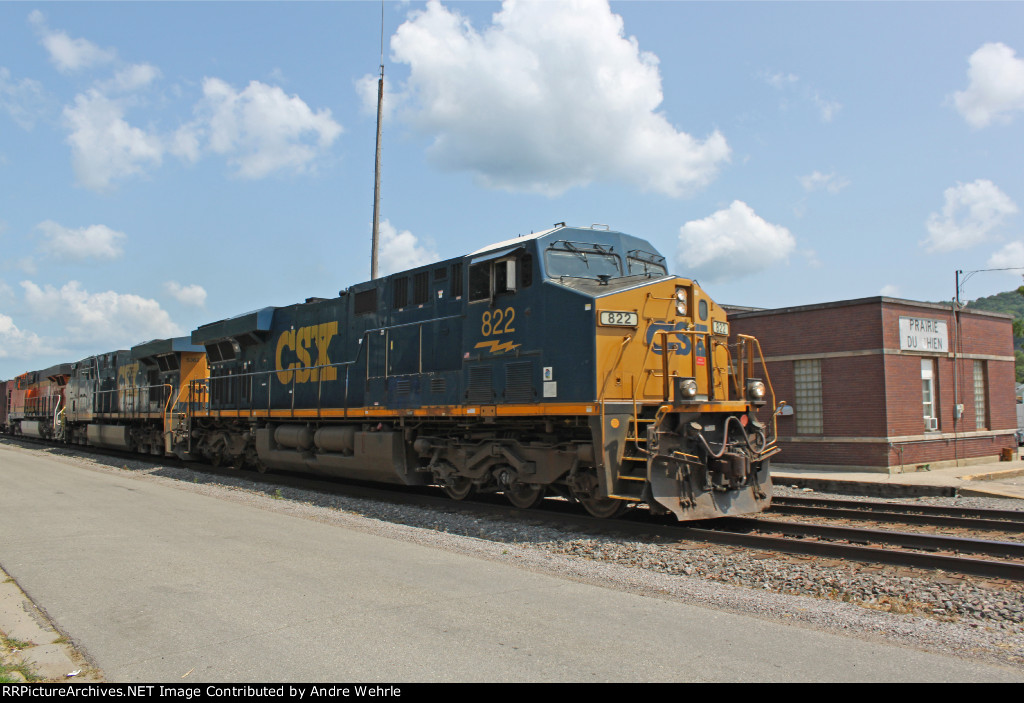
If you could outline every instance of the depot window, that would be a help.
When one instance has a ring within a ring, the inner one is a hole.
[[[934,359],[921,359],[922,396],[924,427],[924,431],[939,431],[937,400],[937,378]]]
[[[976,426],[976,430],[983,430],[988,428],[988,405],[986,361],[975,360],[974,363],[973,375],[974,387],[974,399]]]
[[[796,429],[798,434],[823,434],[822,386],[821,379],[820,359],[794,360],[795,399],[794,407],[796,422]]]

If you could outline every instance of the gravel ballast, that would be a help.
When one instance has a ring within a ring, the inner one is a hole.
[[[260,483],[257,474],[241,473],[237,478],[217,476],[186,468],[58,450],[7,445],[22,451],[48,451],[58,460],[71,462],[89,469],[171,484],[181,489],[351,529],[497,561],[574,580],[807,627],[960,656],[969,656],[1024,668],[1024,584],[988,581],[978,578],[694,543],[664,544],[614,538],[555,528],[532,521],[513,521],[485,518],[468,513],[403,505]],[[938,498],[916,499],[927,504],[1021,510],[1024,506],[1017,501],[982,498]],[[809,495],[806,491],[777,486],[776,495]]]

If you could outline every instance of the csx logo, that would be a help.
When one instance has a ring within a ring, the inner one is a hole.
[[[668,353],[683,356],[690,355],[692,344],[691,337],[685,333],[688,323],[684,322],[671,323],[661,322],[653,322],[647,327],[646,342],[653,352],[660,355],[665,353],[661,342],[662,338],[661,332],[669,332],[668,338],[676,341],[667,341]],[[698,357],[704,357],[706,353],[703,339],[697,338],[696,351]],[[697,331],[706,331],[706,325],[697,325]],[[658,342],[651,347],[652,341]]]
[[[118,378],[117,380],[118,388],[133,387],[135,386],[139,365],[138,363],[124,365],[118,368]]]
[[[337,379],[337,368],[333,367],[318,369],[308,368],[315,366],[326,366],[332,363],[328,354],[330,342],[337,334],[339,324],[335,321],[282,332],[277,342],[275,364],[278,380],[283,384],[291,384],[294,376],[295,383],[304,383],[310,381],[332,381]],[[312,362],[311,352],[315,346],[316,362]]]

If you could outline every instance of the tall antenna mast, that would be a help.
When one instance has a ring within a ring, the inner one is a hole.
[[[384,89],[384,4],[382,0],[381,5],[381,44],[380,77],[378,83],[377,122],[375,166],[374,193],[373,220],[371,258],[371,280],[378,278],[379,223],[381,151],[382,121],[382,108]]]

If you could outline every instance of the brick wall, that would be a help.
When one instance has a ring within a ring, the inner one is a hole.
[[[751,334],[760,340],[777,400],[787,400],[800,412],[795,400],[794,359],[773,357],[820,357],[822,386],[823,438],[836,441],[786,441],[808,438],[797,434],[795,416],[778,418],[781,453],[778,463],[887,467],[998,455],[1003,447],[1016,446],[1012,435],[959,436],[977,432],[974,389],[974,357],[983,362],[986,375],[987,414],[985,431],[1016,428],[1011,318],[963,311],[960,316],[960,337],[956,364],[949,352],[916,353],[900,351],[899,318],[905,316],[947,321],[949,346],[957,341],[951,309],[943,306],[877,297],[850,301],[729,315],[733,334]],[[922,398],[922,358],[934,359],[938,433],[925,432]],[[957,402],[964,405],[964,416],[954,424],[954,409]],[[853,442],[850,438],[876,438],[881,442]],[[886,438],[907,437],[894,443]]]

